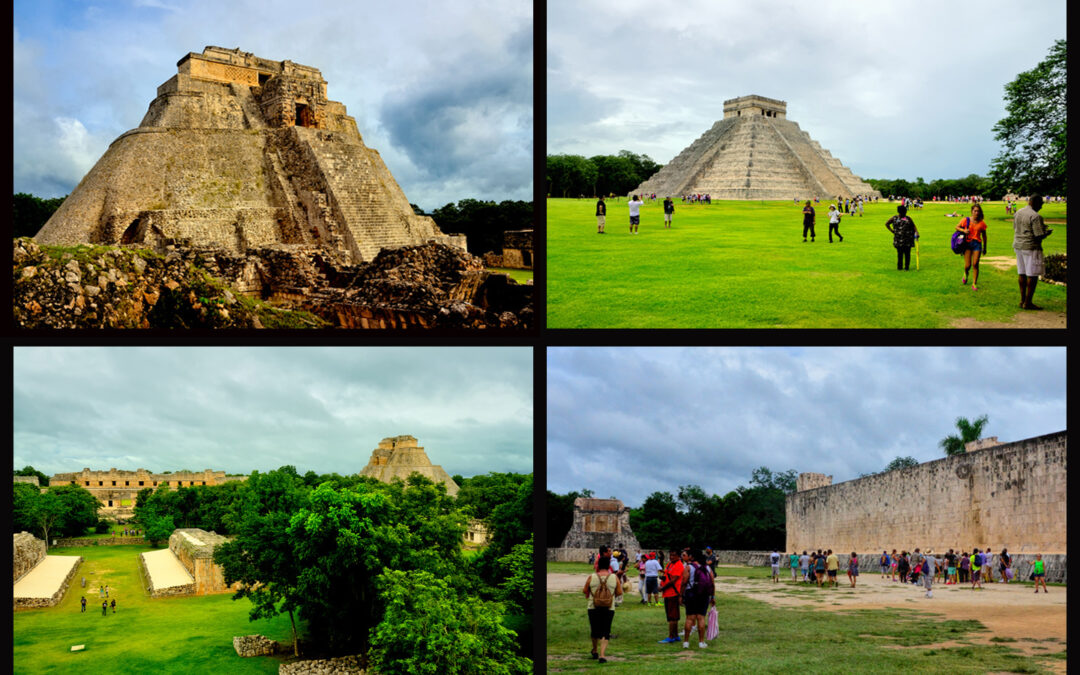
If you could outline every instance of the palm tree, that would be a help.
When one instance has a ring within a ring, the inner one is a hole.
[[[988,423],[988,415],[983,415],[973,421],[963,417],[958,417],[955,422],[957,428],[960,432],[960,436],[950,435],[940,441],[939,446],[943,448],[947,456],[962,454],[965,450],[965,445],[980,438],[984,428]]]

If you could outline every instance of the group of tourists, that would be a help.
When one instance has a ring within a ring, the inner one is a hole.
[[[699,193],[695,194],[682,195],[682,203],[699,203],[708,205],[711,204],[711,195],[707,193],[704,194]]]
[[[112,598],[111,603],[107,600],[102,600],[102,616],[105,616],[109,607],[111,606],[113,615],[116,613],[116,599]],[[81,612],[85,613],[87,605],[87,600],[85,596],[82,596],[80,604],[81,604]]]
[[[665,566],[663,552],[644,552],[638,555],[639,586],[642,590],[642,602],[647,605],[664,607],[668,634],[660,643],[669,644],[680,642],[678,635],[681,612],[685,612],[682,640],[683,649],[690,649],[691,634],[696,633],[699,648],[707,648],[706,637],[717,635],[718,627],[715,606],[715,557],[709,548],[702,553],[689,548],[670,551]],[[593,558],[594,571],[586,581],[582,591],[586,598],[593,658],[605,664],[615,609],[621,602],[621,598],[630,588],[629,580],[615,571],[621,569],[625,572],[625,564],[619,566],[619,557],[627,563],[625,556],[607,546],[601,546],[598,555]]]

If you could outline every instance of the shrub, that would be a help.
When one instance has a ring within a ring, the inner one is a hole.
[[[104,534],[108,532],[111,525],[108,521],[104,520],[100,520],[95,524],[94,529],[97,534]]]
[[[1065,284],[1067,283],[1067,259],[1065,253],[1047,255],[1044,259],[1044,268],[1043,279]]]

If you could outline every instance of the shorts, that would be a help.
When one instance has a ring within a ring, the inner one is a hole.
[[[665,213],[664,216],[664,222],[666,222],[670,223],[672,220],[672,215],[674,214]]]
[[[964,243],[965,250],[968,250],[981,253],[983,249],[982,246],[982,242],[978,240],[971,240]]]
[[[649,594],[657,594],[659,591],[658,577],[654,576],[647,576],[646,579],[646,592]]]
[[[979,581],[980,577],[980,570],[972,570],[972,581]]]
[[[614,614],[614,610],[602,608],[587,609],[590,627],[590,637],[596,639],[610,639],[611,626]]]
[[[704,616],[707,612],[709,601],[709,596],[703,596],[699,598],[688,598],[684,599],[685,609],[686,616],[697,615]]]
[[[633,225],[638,225],[639,223],[640,216],[630,216],[630,224]]]
[[[1018,274],[1022,276],[1037,277],[1044,273],[1044,260],[1042,250],[1015,250],[1017,261]]]
[[[773,565],[771,567],[772,569],[772,573],[775,577],[775,575],[779,575],[779,565]]]
[[[605,225],[605,217],[604,215],[601,215],[597,216],[597,222],[598,226],[601,226]]]
[[[680,618],[680,602],[678,596],[664,597],[664,604],[666,616],[668,621],[678,621]]]
[[[828,576],[831,577],[836,577],[837,575],[837,570],[828,570]]]
[[[860,574],[857,567],[850,567],[848,571],[848,575],[856,577]]]
[[[1033,575],[1034,579],[1038,579],[1043,578],[1045,577],[1045,573],[1034,573]]]
[[[954,567],[948,567],[947,570],[947,574],[948,576],[952,576],[956,574],[956,568]]]

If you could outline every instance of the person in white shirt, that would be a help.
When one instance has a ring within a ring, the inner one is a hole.
[[[630,234],[637,234],[640,220],[640,206],[644,204],[640,199],[638,195],[633,195],[632,200],[628,203],[630,220]]]

